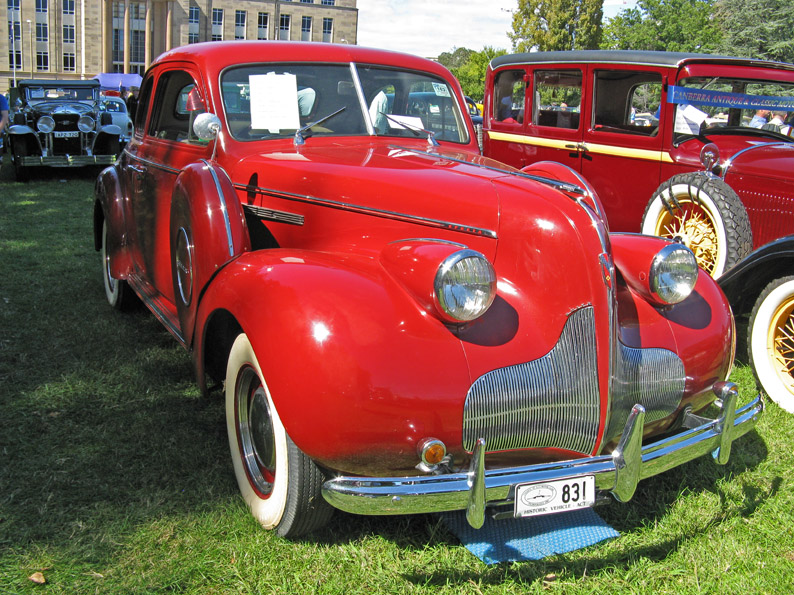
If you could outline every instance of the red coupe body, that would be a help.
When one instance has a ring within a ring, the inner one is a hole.
[[[266,42],[229,42],[179,47],[159,58],[144,77],[134,135],[117,164],[103,172],[96,185],[95,244],[103,253],[107,298],[117,307],[131,288],[193,355],[200,385],[225,380],[230,446],[241,491],[260,521],[288,536],[309,530],[325,519],[316,502],[290,492],[296,482],[311,486],[336,508],[371,514],[461,509],[474,500],[473,525],[489,506],[512,506],[517,484],[592,476],[596,487],[627,500],[639,479],[714,449],[728,455],[731,440],[749,430],[761,410],[759,401],[735,411],[735,394],[724,383],[733,358],[733,322],[728,304],[716,284],[702,271],[687,298],[663,301],[660,287],[679,270],[665,255],[689,251],[663,239],[633,235],[609,235],[599,199],[576,173],[558,164],[540,164],[523,172],[481,156],[458,83],[443,67],[417,57],[347,46]],[[649,471],[643,458],[650,439],[677,424],[702,433],[697,452],[663,461]],[[727,404],[725,416],[713,421],[693,415],[715,400],[715,389]],[[533,464],[602,466],[535,477]],[[323,477],[319,482],[306,478],[292,466],[296,457]],[[500,479],[519,468],[522,480]]]

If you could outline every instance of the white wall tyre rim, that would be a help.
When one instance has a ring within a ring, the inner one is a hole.
[[[781,317],[787,317],[791,325],[791,311],[794,307],[794,279],[782,284],[769,293],[758,309],[752,326],[750,339],[754,365],[756,374],[764,390],[770,398],[788,412],[794,413],[794,378],[787,378],[777,358],[777,351],[772,343],[772,337],[778,333],[771,326],[779,327]]]
[[[717,248],[717,255],[712,267],[702,265],[702,257],[698,259],[698,264],[713,277],[719,277],[724,271],[727,258],[727,236],[724,223],[719,215],[719,210],[711,198],[706,193],[701,192],[699,198],[703,212],[708,218],[716,234]],[[650,235],[672,238],[672,235],[658,229],[660,222],[664,219],[669,218],[669,214],[662,203],[661,197],[657,196],[648,209],[642,225],[642,233]],[[672,185],[672,194],[682,206],[688,207],[696,204],[688,197],[692,186],[682,183]],[[696,247],[692,245],[687,237],[684,243],[698,255]],[[662,196],[669,199],[671,190],[667,188]]]
[[[103,221],[102,240],[102,250],[101,250],[103,270],[103,278],[106,297],[108,301],[111,305],[115,305],[119,298],[119,282],[111,275],[109,255],[107,251],[107,237],[108,233],[107,226],[107,221]]]
[[[230,353],[227,370],[226,383],[226,416],[227,430],[234,471],[240,491],[252,514],[265,529],[273,529],[277,527],[283,516],[287,501],[288,471],[286,434],[275,407],[250,343],[244,333],[236,339]],[[271,417],[275,455],[275,470],[269,491],[257,484],[257,480],[250,475],[252,461],[244,462],[240,439],[241,434],[238,428],[239,418],[237,404],[237,396],[241,381],[247,383],[251,373],[256,375],[261,389],[260,396],[266,397]]]

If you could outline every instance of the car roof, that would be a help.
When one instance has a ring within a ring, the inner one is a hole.
[[[565,51],[533,52],[510,54],[496,57],[490,62],[493,69],[503,66],[510,65],[552,63],[603,63],[649,65],[672,67],[679,67],[689,64],[697,63],[710,64],[725,64],[739,66],[751,66],[780,69],[794,72],[794,65],[780,62],[698,53],[628,50],[580,50],[576,51]]]
[[[93,79],[85,80],[52,79],[51,79],[27,79],[18,81],[18,86],[47,86],[70,87],[79,87],[90,88],[99,87],[100,85],[99,81]]]
[[[208,42],[184,45],[171,50],[158,57],[151,66],[153,67],[161,63],[185,61],[194,63],[204,71],[219,72],[227,67],[264,62],[288,63],[293,62],[348,63],[352,62],[408,68],[434,73],[450,79],[449,71],[439,63],[413,55],[346,44],[245,40],[236,41]],[[241,61],[241,56],[247,57]]]

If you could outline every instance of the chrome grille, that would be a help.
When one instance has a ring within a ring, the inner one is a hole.
[[[589,306],[572,313],[563,329],[559,341],[549,353],[536,360],[492,371],[477,379],[469,389],[464,407],[463,428],[463,444],[465,449],[471,453],[477,438],[484,437],[488,452],[522,448],[554,447],[582,453],[593,452],[598,435],[600,407],[596,352],[594,310]]]
[[[463,424],[463,446],[470,453],[479,437],[485,438],[487,452],[513,449],[554,447],[582,453],[590,453],[595,449],[599,431],[600,401],[596,352],[594,310],[589,305],[572,313],[561,334],[559,341],[549,353],[537,360],[491,371],[477,379],[469,389],[464,407]],[[637,349],[618,344],[611,387],[610,421],[605,439],[609,440],[621,434],[632,406],[638,403],[646,408],[646,423],[667,417],[677,409],[682,399],[686,378],[683,363],[675,353],[659,348]]]
[[[607,440],[616,437],[622,432],[630,411],[634,404],[642,404],[646,410],[646,423],[660,420],[674,413],[680,404],[685,386],[686,377],[683,363],[677,355],[669,350],[656,348],[641,349],[627,347],[620,344],[620,355],[612,387],[610,424],[606,436]]]

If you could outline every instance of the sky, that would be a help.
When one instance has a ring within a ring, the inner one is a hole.
[[[393,50],[416,54],[425,57],[435,57],[458,46],[478,51],[487,46],[510,51],[512,47],[506,32],[512,28],[512,11],[517,5],[517,0],[356,0],[359,11],[358,45]],[[614,16],[620,10],[634,5],[634,0],[604,0],[604,13],[607,18]]]

